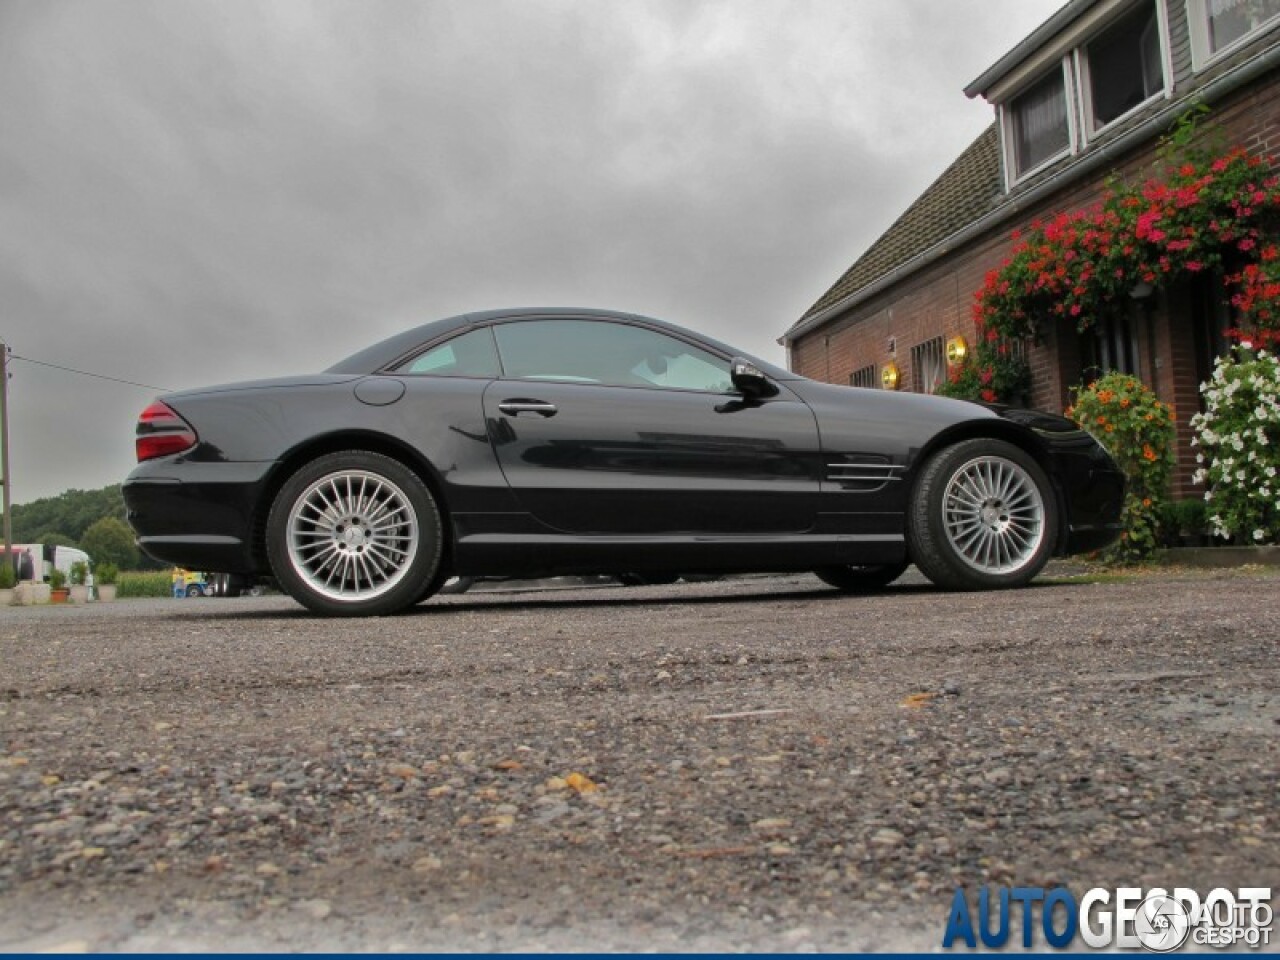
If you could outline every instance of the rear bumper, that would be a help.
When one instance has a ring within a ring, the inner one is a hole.
[[[265,558],[257,548],[258,523],[266,521],[257,511],[273,463],[195,462],[164,459],[139,465],[124,482],[123,491],[128,520],[140,549],[155,560],[192,569],[230,573],[267,574]]]

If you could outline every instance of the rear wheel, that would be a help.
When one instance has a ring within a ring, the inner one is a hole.
[[[194,584],[187,586],[186,593],[187,598],[203,597],[204,591],[199,585]]]
[[[423,586],[434,581],[441,556],[441,519],[433,497],[419,476],[395,459],[371,452],[350,451],[325,455],[301,468],[284,484],[272,506],[267,525],[267,546],[271,566],[281,587],[300,603],[316,613],[341,616],[385,615],[404,609],[423,598]]]
[[[815,575],[828,584],[845,592],[854,593],[871,592],[884,588],[898,578],[910,564],[906,561],[897,564],[877,565],[842,565],[819,568],[814,571]]]
[[[939,586],[950,589],[1006,588],[1025,585],[1041,571],[1052,553],[1057,525],[1057,502],[1045,471],[1024,451],[1002,440],[978,439],[958,443],[939,452],[925,464],[918,479],[908,514],[908,540],[911,557],[925,575]]]

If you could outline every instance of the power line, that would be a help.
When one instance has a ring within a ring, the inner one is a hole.
[[[53,363],[26,357],[11,352],[10,356],[14,359],[79,375],[161,392],[170,392],[171,388],[162,387],[109,376],[68,367]]]

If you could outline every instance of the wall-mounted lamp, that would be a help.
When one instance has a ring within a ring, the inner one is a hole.
[[[946,357],[948,365],[953,367],[958,366],[963,363],[968,351],[968,346],[966,341],[963,336],[956,336],[947,341],[946,346]]]
[[[898,367],[895,362],[890,361],[882,367],[881,379],[883,388],[889,390],[897,390],[900,383],[900,372]]]

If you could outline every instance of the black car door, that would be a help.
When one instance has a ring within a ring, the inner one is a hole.
[[[819,486],[820,447],[815,419],[807,406],[783,387],[779,395],[761,402],[746,402],[731,390],[728,359],[665,332],[632,323],[580,318],[538,318],[499,323],[494,328],[505,374],[484,390],[484,411],[490,439],[501,468],[521,506],[545,525],[567,533],[628,535],[781,533],[806,531],[814,524]]]

